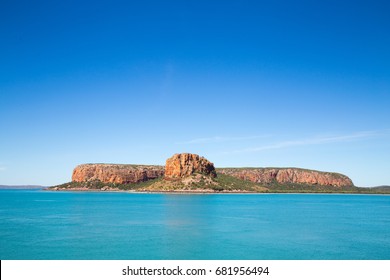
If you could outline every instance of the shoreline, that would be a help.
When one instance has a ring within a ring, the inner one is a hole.
[[[262,192],[255,192],[239,190],[235,191],[216,191],[211,189],[187,190],[166,190],[168,191],[158,190],[155,191],[151,190],[133,190],[109,189],[105,190],[97,189],[72,188],[66,189],[56,189],[44,188],[43,191],[62,192],[60,191],[67,192],[86,192],[109,193],[162,193],[166,193],[189,194],[217,194],[230,193],[234,194],[245,193],[252,193],[254,194],[259,193],[259,194]]]
[[[110,189],[111,190],[91,189],[76,188],[68,189],[57,189],[43,188],[42,191],[61,192],[76,192],[83,193],[81,192],[110,193],[126,193],[149,194],[331,194],[357,195],[390,195],[390,193],[386,193],[360,192],[308,192],[303,191],[301,192],[294,191],[288,192],[289,191],[283,192],[275,192],[270,191],[266,192],[259,192],[236,190],[238,191],[215,191],[210,189],[200,190],[172,190],[166,191],[158,190],[160,191],[144,190],[124,190],[116,189],[118,190]]]

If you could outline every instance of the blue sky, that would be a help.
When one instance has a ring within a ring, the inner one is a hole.
[[[0,184],[34,184],[51,185],[70,181],[72,169],[78,164],[99,162],[112,163],[163,164],[167,158],[177,152],[192,152],[205,156],[218,167],[251,166],[298,167],[345,173],[359,186],[390,185],[390,16],[389,1],[133,1],[3,1],[0,7]]]

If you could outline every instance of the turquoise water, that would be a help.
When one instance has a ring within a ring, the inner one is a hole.
[[[267,259],[390,259],[390,196],[380,195],[261,194],[218,194],[200,195],[109,193],[50,192],[38,190],[0,190],[0,259]]]

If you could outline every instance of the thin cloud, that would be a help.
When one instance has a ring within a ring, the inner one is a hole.
[[[360,132],[352,134],[346,135],[332,136],[318,137],[314,137],[305,139],[288,141],[278,142],[273,144],[256,147],[239,150],[232,151],[231,153],[236,153],[257,152],[269,150],[282,149],[291,147],[312,145],[316,145],[332,143],[336,143],[353,141],[372,137],[381,135],[376,131],[367,131],[365,132]]]
[[[180,142],[175,143],[177,144],[200,144],[219,143],[223,142],[242,141],[251,140],[263,138],[268,137],[268,135],[264,135],[262,136],[256,136],[236,137],[224,137],[218,136],[202,138],[198,138],[186,141]]]

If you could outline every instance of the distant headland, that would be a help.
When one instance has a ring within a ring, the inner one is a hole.
[[[45,188],[44,186],[36,185],[0,185],[0,189],[41,189]]]
[[[201,156],[189,153],[176,154],[166,160],[166,166],[152,165],[114,164],[83,164],[76,167],[73,171],[71,182],[49,188],[49,190],[98,191],[127,191],[150,192],[176,192],[213,193],[217,192],[236,193],[290,193],[294,192],[301,193],[389,193],[388,188],[360,188],[355,186],[350,178],[343,174],[296,168],[215,168],[213,163]]]

